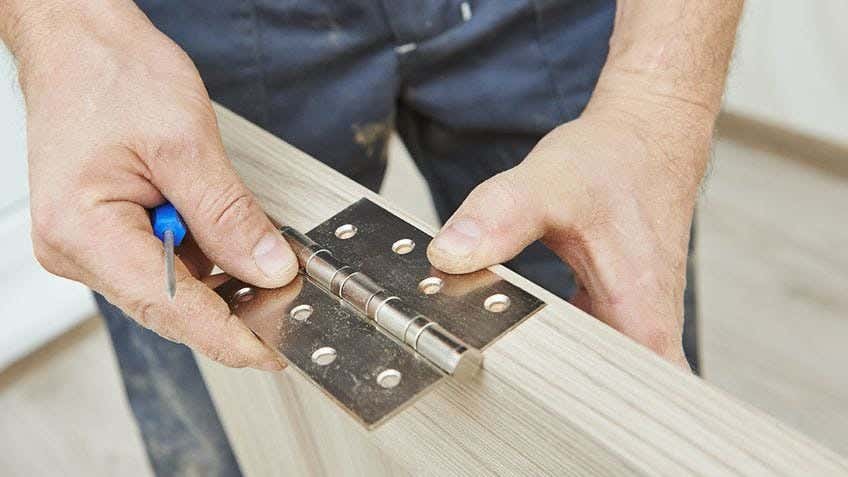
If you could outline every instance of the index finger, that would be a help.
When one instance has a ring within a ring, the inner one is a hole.
[[[165,270],[162,244],[152,233],[146,211],[140,205],[124,202],[103,205],[114,209],[108,216],[121,219],[104,221],[88,232],[98,238],[97,246],[84,249],[77,259],[87,275],[85,281],[140,324],[168,339],[182,343],[214,360],[231,367],[249,366],[269,370],[282,370],[283,365],[229,309],[226,303],[212,289],[193,277],[182,261],[175,261],[177,286],[175,300],[170,300],[164,287]]]

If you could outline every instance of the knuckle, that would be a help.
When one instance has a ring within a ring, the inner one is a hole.
[[[141,326],[155,332],[160,336],[170,341],[181,344],[187,344],[187,338],[180,326],[174,326],[174,323],[168,323],[164,318],[158,306],[153,302],[141,299],[133,302],[130,306],[128,315]]]
[[[233,368],[242,368],[246,367],[250,364],[247,359],[221,346],[205,346],[198,350],[200,352],[214,361],[225,366]]]
[[[198,351],[210,359],[221,364],[227,365],[226,358],[226,353],[222,349],[218,347],[208,346],[200,346]]]
[[[220,364],[234,368],[241,368],[251,365],[250,361],[233,343],[234,337],[227,331],[233,329],[233,320],[240,320],[237,316],[229,313],[228,309],[223,309],[218,312],[213,312],[207,315],[208,323],[203,329],[195,328],[191,336],[191,347],[208,358]]]
[[[226,187],[223,193],[205,193],[199,209],[207,219],[214,230],[225,231],[232,231],[252,217],[256,216],[259,206],[252,194],[241,183],[236,182]]]
[[[179,124],[175,129],[172,138],[177,145],[181,145],[189,148],[189,150],[196,150],[205,142],[205,138],[212,132],[212,125],[213,121],[206,112],[197,112],[193,111],[180,118]]]
[[[143,147],[146,152],[143,157],[148,158],[151,167],[158,164],[167,164],[177,158],[181,161],[190,161],[199,160],[209,148],[210,137],[214,136],[214,117],[210,118],[211,113],[199,112],[178,113],[173,118],[163,121]]]
[[[141,299],[132,302],[129,307],[129,314],[137,323],[146,328],[154,330],[163,336],[169,339],[176,340],[176,337],[172,336],[171,330],[164,329],[159,326],[160,321],[158,313],[156,313],[155,304],[147,300]]]
[[[161,140],[152,155],[154,159],[159,162],[166,161],[175,157],[179,157],[181,161],[190,160],[195,160],[200,157],[203,143],[202,137],[194,126],[190,124],[182,124],[174,129],[169,131]]]

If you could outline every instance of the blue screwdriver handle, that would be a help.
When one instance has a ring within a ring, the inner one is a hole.
[[[175,247],[180,245],[185,237],[187,229],[179,213],[171,203],[167,202],[154,208],[151,213],[151,219],[154,235],[164,242],[164,235],[166,230],[171,230],[173,233]]]

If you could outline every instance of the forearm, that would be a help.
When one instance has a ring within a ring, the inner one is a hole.
[[[19,32],[22,23],[27,15],[28,7],[36,9],[40,7],[41,2],[30,2],[33,4],[28,6],[26,0],[2,0],[0,3],[0,38],[13,52],[18,42]]]
[[[71,2],[59,0],[0,0],[0,37],[20,62],[27,59],[37,51],[49,50],[53,48],[72,46],[78,38],[78,32],[85,31],[105,36],[131,39],[133,31],[127,31],[133,25],[149,24],[144,15],[131,0],[88,0],[80,2]]]
[[[694,106],[713,114],[718,112],[743,0],[669,0],[660,2],[653,0],[619,0],[608,58],[598,84],[597,98],[612,94],[665,98]]]
[[[743,0],[619,0],[608,57],[587,110],[587,115],[595,110],[612,111],[616,117],[642,133],[640,139],[655,149],[654,154],[675,162],[674,167],[680,176],[692,179],[685,184],[687,188],[695,190],[705,170],[714,122],[719,111],[738,21],[742,7]]]
[[[476,187],[428,248],[428,258],[438,269],[451,273],[464,273],[510,259],[538,238],[571,267],[580,285],[571,302],[685,369],[687,365],[682,346],[683,309],[689,235],[697,194],[709,153],[713,124],[719,108],[741,0],[664,1],[660,0],[619,0],[608,59],[591,100],[580,118],[564,123],[543,138],[519,166],[504,172]]]

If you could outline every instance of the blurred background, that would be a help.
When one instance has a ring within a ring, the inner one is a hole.
[[[838,452],[848,456],[848,171],[848,43],[844,38],[843,18],[848,18],[848,4],[842,0],[820,0],[816,2],[778,2],[748,0],[714,147],[714,158],[703,187],[698,216],[697,275],[704,379],[799,430]],[[15,475],[54,473],[100,475],[151,475],[126,401],[108,337],[85,287],[42,272],[32,255],[29,237],[24,109],[12,60],[0,42],[0,156],[5,172],[0,178],[0,311],[3,317],[0,340],[0,469]],[[437,223],[425,185],[396,136],[391,142],[389,172],[382,193],[420,217]]]

